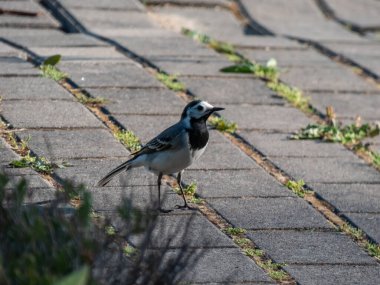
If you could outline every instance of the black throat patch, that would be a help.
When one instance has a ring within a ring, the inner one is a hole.
[[[205,120],[203,118],[199,119],[195,119],[193,117],[190,121],[191,128],[186,130],[188,131],[189,136],[189,140],[191,149],[194,150],[201,149],[205,147],[208,141],[209,137],[209,132],[208,132]]]

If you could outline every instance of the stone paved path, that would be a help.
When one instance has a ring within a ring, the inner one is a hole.
[[[132,195],[138,205],[150,204],[151,194],[156,195],[154,177],[140,169],[102,189],[93,186],[97,180],[127,157],[129,153],[93,111],[79,102],[57,82],[40,76],[40,72],[25,55],[33,53],[41,57],[61,53],[63,59],[59,66],[75,85],[94,97],[100,96],[110,100],[103,110],[126,129],[132,130],[144,143],[158,132],[177,120],[186,102],[183,95],[172,92],[156,79],[149,65],[153,65],[170,74],[177,74],[191,93],[216,105],[226,107],[223,116],[239,125],[238,134],[267,160],[293,179],[304,179],[307,185],[332,206],[334,212],[364,231],[373,242],[380,243],[380,173],[343,146],[312,141],[295,141],[287,139],[290,134],[314,120],[276,96],[262,81],[249,75],[232,75],[220,73],[219,69],[232,64],[223,56],[179,33],[182,27],[190,28],[235,45],[248,58],[263,64],[272,57],[277,59],[283,81],[300,88],[311,98],[311,104],[322,113],[327,105],[334,105],[339,119],[351,123],[358,114],[369,123],[380,119],[380,90],[378,84],[380,73],[380,43],[373,28],[364,34],[351,31],[339,22],[338,17],[364,28],[379,27],[380,1],[365,0],[358,13],[352,13],[357,5],[355,1],[328,1],[336,17],[326,18],[315,0],[283,0],[239,1],[252,25],[247,27],[227,8],[230,2],[221,0],[149,1],[146,8],[138,0],[120,1],[47,1],[51,14],[41,5],[27,1],[0,1],[0,9],[31,12],[34,16],[24,17],[8,13],[0,15],[0,75],[1,117],[16,129],[16,134],[21,138],[31,137],[29,145],[33,152],[54,161],[65,160],[74,166],[57,170],[53,177],[57,182],[68,177],[87,184],[93,195],[96,211],[114,211],[122,195]],[[218,215],[232,226],[246,229],[248,237],[274,261],[287,264],[283,267],[298,284],[378,284],[380,277],[380,262],[372,257],[348,235],[343,233],[319,210],[287,189],[267,170],[245,153],[240,144],[213,130],[209,147],[202,159],[185,173],[185,181],[197,181],[199,194]],[[189,268],[185,281],[204,284],[271,284],[276,282],[249,257],[205,215],[198,211],[191,225],[191,234],[187,238],[192,247],[202,249],[204,254],[195,268]],[[15,177],[26,176],[30,181],[33,202],[47,200],[54,196],[54,187],[31,169],[9,169],[8,162],[17,157],[4,140],[0,138],[0,162],[2,170]],[[370,80],[358,75],[352,67],[333,60],[314,46],[315,42],[347,58],[369,72]],[[164,232],[191,219],[190,213],[177,210],[160,218]],[[173,207],[182,200],[167,186],[165,207]],[[60,18],[57,8],[60,4],[73,18]],[[180,249],[181,241],[175,240],[172,246],[173,251]],[[373,138],[375,149],[380,149],[380,138]],[[79,32],[66,34],[62,29]]]

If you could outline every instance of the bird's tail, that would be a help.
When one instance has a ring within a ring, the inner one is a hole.
[[[103,178],[96,184],[96,186],[101,187],[107,185],[113,178],[113,177],[117,175],[123,171],[126,171],[132,168],[132,161],[135,159],[133,158],[123,163],[111,171]]]

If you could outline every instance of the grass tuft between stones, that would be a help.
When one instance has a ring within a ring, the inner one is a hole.
[[[124,145],[132,152],[139,151],[141,148],[141,144],[140,140],[132,131],[128,130],[119,130],[114,133],[115,138],[117,139]]]
[[[165,85],[165,86],[174,91],[181,92],[185,91],[186,89],[185,85],[181,82],[178,79],[176,75],[169,75],[165,73],[159,72],[156,74],[156,78]]]
[[[290,180],[286,182],[286,187],[289,189],[298,196],[302,198],[304,198],[306,194],[311,194],[314,192],[312,191],[307,190],[304,188],[305,184],[304,180],[301,179],[301,180],[296,181]]]
[[[50,57],[49,57],[40,65],[40,69],[42,73],[42,76],[48,78],[52,79],[56,81],[60,81],[68,77],[68,74],[61,71],[56,68],[56,65],[60,62],[61,58],[61,55],[54,55]]]
[[[221,117],[213,116],[214,117],[210,117],[209,122],[214,128],[222,132],[233,133],[235,133],[237,129],[238,128],[237,123],[228,121],[227,119]]]

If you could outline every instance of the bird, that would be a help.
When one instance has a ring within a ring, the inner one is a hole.
[[[131,153],[132,158],[123,163],[112,170],[96,184],[97,186],[102,187],[109,183],[114,177],[124,171],[127,171],[133,168],[142,167],[157,175],[158,201],[158,210],[161,212],[168,212],[171,210],[165,210],[161,208],[161,203],[160,199],[161,193],[161,182],[163,175],[168,175],[177,174],[176,179],[185,204],[182,206],[175,206],[182,209],[186,208],[191,209],[188,205],[183,191],[182,182],[182,177],[184,170],[198,160],[205,150],[208,144],[209,134],[206,123],[209,116],[215,112],[225,110],[221,107],[215,107],[206,101],[198,100],[194,100],[187,104],[183,110],[179,121],[166,129],[142,146],[140,150]]]

